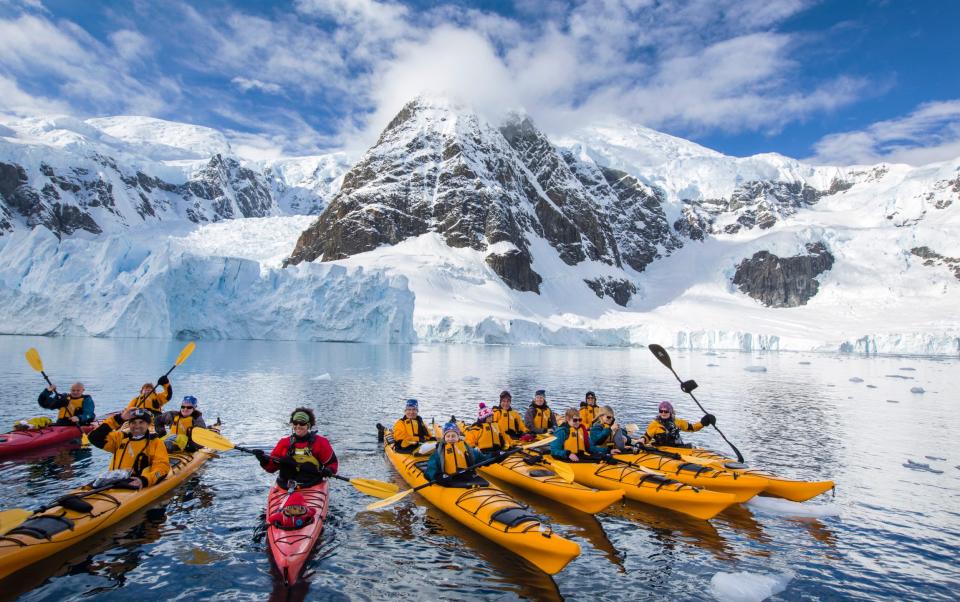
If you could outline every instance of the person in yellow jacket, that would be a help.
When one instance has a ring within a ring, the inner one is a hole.
[[[168,379],[165,375],[159,378],[157,386],[163,388],[159,392],[152,383],[146,383],[141,387],[140,394],[129,401],[127,408],[142,408],[148,410],[154,417],[160,414],[164,405],[172,398],[173,390]]]
[[[130,478],[126,486],[135,489],[154,485],[166,477],[170,470],[168,453],[160,438],[147,432],[153,415],[147,410],[142,408],[126,408],[118,416],[114,414],[105,419],[100,426],[89,434],[90,443],[97,447],[114,454],[110,466],[110,471],[125,469],[130,471]],[[129,422],[129,434],[118,431],[124,422]]]
[[[545,394],[545,390],[541,389],[535,392],[534,400],[532,401],[525,414],[524,421],[529,432],[533,434],[539,434],[550,433],[557,425],[557,419],[553,412],[547,405]]]
[[[524,423],[521,415],[516,411],[511,408],[512,402],[512,397],[509,391],[505,390],[500,393],[499,406],[492,409],[494,422],[499,426],[500,431],[515,439],[519,439],[528,433],[528,429]]]
[[[421,418],[418,413],[418,401],[414,399],[408,399],[405,405],[404,416],[395,422],[393,429],[394,443],[394,450],[403,453],[411,453],[419,447],[423,442],[435,440]]]
[[[207,428],[201,412],[197,407],[198,402],[195,396],[188,395],[183,398],[179,412],[175,411],[167,411],[155,420],[155,427],[157,435],[163,437],[167,434],[166,427],[170,427],[170,434],[174,438],[163,441],[168,452],[177,451],[186,451],[190,452],[197,451],[200,447],[189,439],[193,427]]]
[[[477,422],[465,429],[464,438],[467,444],[476,448],[485,453],[506,450],[514,445],[513,441],[510,436],[501,430],[494,418],[493,411],[484,404],[480,402]]]
[[[585,401],[581,402],[579,412],[582,421],[582,425],[587,428],[591,428],[598,416],[599,409],[596,396],[593,391],[588,391],[585,396]]]
[[[666,401],[662,401],[658,407],[658,417],[649,424],[646,431],[639,441],[644,445],[667,446],[685,446],[681,436],[681,431],[690,432],[696,432],[709,425],[717,423],[715,417],[711,414],[705,414],[699,422],[694,424],[682,419],[676,418],[673,405]]]

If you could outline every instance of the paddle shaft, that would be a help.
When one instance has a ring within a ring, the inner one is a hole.
[[[255,455],[257,450],[252,449],[237,445],[234,445],[234,449],[248,454]],[[329,476],[335,479],[347,482],[351,482],[350,478],[345,477],[332,473]],[[283,459],[272,456],[267,456],[272,460],[280,463]]]
[[[658,345],[649,345],[649,349],[662,364],[668,368],[682,386],[683,381],[672,367],[669,357],[664,349]],[[736,455],[739,462],[744,463],[744,457],[737,447],[729,441],[715,423],[712,425],[724,441],[729,445]],[[703,407],[690,390],[686,392],[695,402],[704,414],[710,414]]]
[[[499,462],[508,456],[521,451],[522,448],[517,448],[469,466],[464,469],[454,473],[449,476],[451,479],[455,477],[464,475],[469,473],[480,467]],[[439,479],[434,479],[408,490],[410,492],[414,492],[432,485],[436,485]]]

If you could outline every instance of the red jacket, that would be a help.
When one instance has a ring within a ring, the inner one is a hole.
[[[338,469],[338,461],[335,453],[327,439],[320,435],[312,433],[303,439],[298,439],[293,435],[285,437],[279,441],[270,455],[271,459],[262,466],[265,470],[272,473],[280,470],[280,479],[286,481],[292,479],[305,484],[314,481],[317,470],[312,463],[303,463],[291,464],[278,462],[273,458],[289,458],[293,459],[295,450],[302,450],[310,446],[310,454],[318,461],[319,465],[327,468],[335,474]],[[294,443],[294,449],[290,447],[292,439]],[[312,438],[312,446],[309,444]]]

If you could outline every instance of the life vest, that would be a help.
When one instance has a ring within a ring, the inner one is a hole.
[[[655,421],[663,428],[663,432],[656,433],[653,438],[653,443],[658,446],[663,445],[669,446],[682,445],[681,430],[672,418],[665,420],[658,417]]]
[[[584,429],[581,427],[574,428],[570,426],[569,431],[563,446],[565,450],[571,453],[578,454],[586,453],[588,449],[588,445],[585,439],[584,433]]]
[[[431,437],[421,417],[419,416],[412,420],[404,417],[400,419],[410,437],[415,437],[422,443]]]
[[[597,405],[591,405],[586,403],[582,403],[579,412],[583,425],[588,427],[592,425],[596,418],[596,413],[599,408]]]
[[[172,389],[170,384],[162,385],[162,389],[159,394],[155,391],[144,398],[141,394],[129,401],[127,408],[143,408],[148,410],[155,414],[159,414],[162,408],[169,400]]]
[[[508,445],[498,425],[495,423],[485,423],[478,425],[472,425],[468,430],[471,439],[469,443],[480,450],[485,452],[491,450],[504,450]]]
[[[498,425],[501,431],[512,437],[518,437],[525,433],[526,429],[524,425],[521,417],[517,411],[511,410],[504,411],[502,408],[497,407],[493,409],[494,423]]]
[[[109,470],[129,469],[132,475],[138,475],[146,468],[151,465],[152,461],[148,454],[148,449],[155,444],[156,434],[148,434],[140,439],[134,439],[128,434],[124,434],[123,439],[115,452]]]
[[[591,443],[595,447],[603,447],[612,448],[616,445],[614,443],[614,438],[612,434],[612,430],[609,430],[608,434],[604,435],[603,439],[599,439],[598,441]],[[594,435],[594,428],[590,428],[591,439]],[[605,425],[601,425],[601,431],[609,428]]]
[[[184,416],[178,412],[174,416],[172,422],[170,433],[176,435],[189,435],[190,431],[193,427],[193,415],[189,416]]]
[[[442,457],[443,471],[445,474],[452,475],[469,467],[469,462],[465,443],[461,440],[453,444],[447,443],[443,443]]]
[[[546,404],[543,406],[534,405],[532,406],[534,410],[533,423],[533,428],[542,431],[546,431],[550,426],[550,419],[552,415],[552,412]]]
[[[286,457],[292,459],[299,464],[313,464],[318,470],[321,466],[321,462],[313,455],[313,446],[316,440],[316,435],[312,433],[307,437],[307,445],[303,447],[296,447],[297,440],[295,435],[291,435],[289,445],[286,453]]]
[[[70,396],[66,397],[68,401],[67,405],[60,408],[58,414],[58,420],[69,420],[70,418],[78,415],[82,409],[83,404],[85,397],[83,396],[76,398]]]

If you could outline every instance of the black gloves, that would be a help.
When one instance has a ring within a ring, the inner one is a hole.
[[[158,384],[159,386],[163,386],[169,384],[169,380],[167,376],[163,374],[158,380]]]
[[[329,467],[324,466],[320,468],[319,473],[323,478],[329,478],[333,476],[333,471],[328,468]]]
[[[690,393],[695,390],[698,386],[694,379],[681,382],[681,390],[685,393]]]
[[[450,481],[452,476],[445,473],[442,473],[436,478],[436,482],[441,483],[446,483]]]
[[[702,425],[707,426],[716,424],[716,417],[710,413],[704,415],[700,421]]]
[[[259,461],[263,462],[267,460],[266,455],[266,453],[262,450],[255,450],[254,449],[253,454]]]

